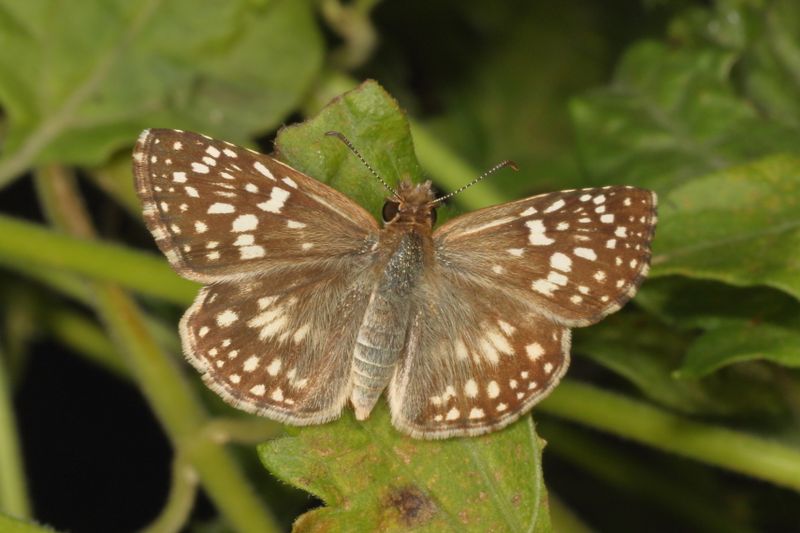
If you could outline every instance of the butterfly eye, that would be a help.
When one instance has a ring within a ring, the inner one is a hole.
[[[384,205],[382,211],[382,217],[384,222],[388,222],[392,220],[397,216],[399,209],[399,203],[392,201],[387,201]]]
[[[435,208],[431,208],[429,215],[431,226],[435,225],[437,220],[437,212]]]

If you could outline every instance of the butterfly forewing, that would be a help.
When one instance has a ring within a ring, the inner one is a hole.
[[[353,254],[368,248],[377,240],[378,225],[366,211],[340,193],[268,156],[197,134],[175,130],[153,129],[142,133],[134,153],[134,171],[138,193],[143,201],[145,220],[157,243],[175,269],[185,277],[203,282],[222,281],[295,268],[299,264],[310,263]]]
[[[586,326],[617,310],[632,297],[649,270],[650,245],[656,221],[656,197],[652,192],[628,186],[607,187],[556,192],[488,208],[459,217],[439,228],[433,235],[443,275],[461,275],[528,303],[532,310],[566,326]]]

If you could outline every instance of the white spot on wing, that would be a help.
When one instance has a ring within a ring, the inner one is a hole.
[[[484,410],[476,407],[473,407],[470,412],[469,417],[471,419],[479,419],[484,417],[485,415]]]
[[[544,210],[544,213],[550,213],[556,211],[560,209],[565,205],[565,201],[563,199],[559,199]]]
[[[550,265],[552,268],[566,272],[571,272],[572,261],[567,255],[560,252],[556,252],[551,256],[550,261]]]
[[[549,281],[545,279],[540,279],[532,282],[532,289],[546,296],[553,296],[553,291],[558,289],[558,286]]]
[[[257,171],[271,180],[275,181],[275,178],[268,168],[264,164],[259,161],[254,163],[254,167]]]
[[[255,215],[251,214],[244,214],[246,215],[241,215],[235,219],[232,225],[232,231],[236,232],[240,232],[249,231],[256,229],[258,225],[258,219]]]
[[[597,258],[597,256],[593,249],[580,247],[579,248],[575,248],[573,253],[577,256],[594,262]]]
[[[265,211],[275,213],[280,213],[286,201],[291,194],[287,191],[278,187],[273,187],[268,201],[257,204],[257,207]]]
[[[555,242],[554,239],[548,238],[545,234],[546,228],[541,220],[528,220],[525,225],[529,228],[529,242],[533,245],[549,245]]]
[[[253,355],[246,360],[243,366],[243,371],[250,373],[254,371],[258,367],[259,359],[257,356]]]
[[[216,315],[216,322],[218,326],[223,327],[227,327],[231,325],[238,320],[238,314],[230,308]]]
[[[240,248],[240,255],[241,259],[252,259],[257,258],[264,257],[265,253],[265,249],[259,245],[253,245]]]
[[[192,162],[191,166],[193,170],[197,173],[203,174],[207,174],[209,173],[209,169],[207,165],[200,163],[196,162]]]
[[[528,356],[532,361],[536,361],[538,359],[544,354],[544,350],[542,346],[538,343],[534,342],[526,346],[526,352]]]
[[[225,203],[220,203],[218,202],[211,205],[208,209],[208,214],[223,214],[232,213],[236,211],[233,205]]]

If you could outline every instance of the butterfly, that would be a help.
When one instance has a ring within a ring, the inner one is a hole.
[[[237,408],[292,425],[321,424],[339,417],[349,401],[358,420],[366,419],[385,390],[394,427],[412,437],[430,439],[480,435],[503,428],[525,414],[557,385],[569,365],[571,328],[587,326],[618,310],[636,291],[648,272],[656,215],[656,194],[627,185],[553,192],[491,207],[457,217],[433,230],[437,200],[429,182],[417,184],[402,180],[383,205],[383,227],[365,210],[343,194],[272,157],[202,135],[178,130],[153,129],[142,132],[133,154],[136,189],[143,203],[144,220],[160,249],[180,276],[205,284],[179,324],[184,353],[210,388]]]

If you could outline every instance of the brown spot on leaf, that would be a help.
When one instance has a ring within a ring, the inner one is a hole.
[[[407,527],[415,527],[423,524],[429,521],[435,514],[437,510],[435,505],[431,499],[415,486],[411,485],[398,488],[392,488],[387,497],[387,507],[393,508],[399,515],[400,523]]]

